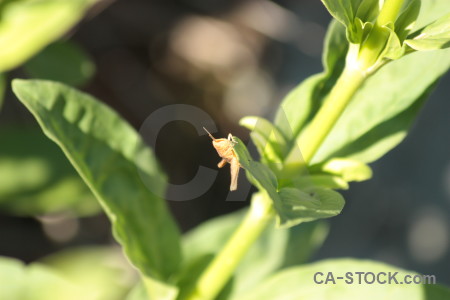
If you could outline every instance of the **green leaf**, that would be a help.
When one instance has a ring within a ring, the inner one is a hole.
[[[289,93],[283,101],[277,113],[275,120],[275,125],[288,140],[290,147],[293,147],[292,142],[295,136],[297,136],[306,123],[310,120],[311,115],[317,110],[320,105],[319,98],[320,85],[324,80],[324,74],[317,74],[310,77]]]
[[[282,201],[279,196],[278,191],[278,183],[277,178],[270,168],[264,164],[253,160],[243,142],[236,137],[233,137],[236,143],[234,147],[234,150],[242,167],[245,169],[248,180],[271,200],[277,213],[278,225],[286,222],[286,216],[279,215],[285,211],[284,210]]]
[[[405,47],[403,47],[401,42],[398,36],[394,30],[394,29],[387,26],[385,26],[380,30],[383,30],[388,38],[385,47],[379,56],[379,59],[382,59],[381,63],[386,63],[390,60],[395,60],[401,58],[405,53]]]
[[[373,26],[380,11],[380,2],[377,0],[363,0],[359,6],[352,24],[346,26],[346,35],[347,39],[350,43],[358,45],[362,43],[366,38],[370,32]]]
[[[151,299],[162,300],[173,300],[177,298],[178,288],[174,286],[155,281],[149,278],[144,278],[144,280],[136,285],[126,297],[127,300],[147,300]]]
[[[319,165],[313,166],[309,169],[313,173],[318,172],[322,172],[339,176],[341,178],[346,182],[357,181],[364,181],[370,179],[372,176],[372,172],[371,168],[367,165],[361,162],[356,160],[339,158],[335,158]]]
[[[323,222],[312,222],[294,228],[286,229],[277,229],[269,225],[266,229],[245,255],[234,275],[231,294],[236,294],[249,289],[277,270],[289,266],[297,265],[306,262],[311,255],[323,242],[328,232],[328,225]],[[201,265],[219,251],[241,222],[245,214],[245,209],[227,215],[215,218],[202,224],[186,234],[183,245],[186,269],[191,270],[193,265]],[[196,280],[189,271],[187,279]],[[185,285],[190,283],[184,281]]]
[[[177,272],[180,262],[180,250],[179,233],[164,201],[160,196],[164,194],[166,177],[159,167],[153,153],[143,142],[136,131],[111,109],[92,97],[62,84],[48,81],[34,80],[13,80],[13,90],[20,100],[33,114],[47,136],[58,144],[104,208],[112,223],[114,236],[123,247],[128,258],[149,280],[160,281],[167,280]]]
[[[362,284],[358,284],[358,276],[355,272],[373,272],[375,275],[381,272],[388,273],[392,273],[399,272],[396,276],[398,282],[403,281],[404,276],[409,275],[415,276],[417,273],[400,269],[396,267],[381,263],[367,260],[345,259],[330,259],[307,265],[287,269],[277,273],[262,282],[251,291],[234,296],[231,300],[271,300],[275,299],[292,300],[309,300],[311,299],[320,300],[364,299],[368,300],[391,299],[426,300],[440,300],[447,299],[450,294],[449,289],[442,287],[432,285],[400,284],[380,284],[376,283],[370,284],[366,284],[363,280]],[[353,284],[346,283],[346,272],[353,272]],[[326,285],[325,282],[330,271],[336,283],[329,281]],[[322,284],[315,283],[314,277],[317,272],[322,272],[315,279],[324,281]],[[380,276],[380,280],[388,280],[388,276]],[[344,277],[344,279],[336,279],[340,276]]]
[[[243,126],[247,128],[251,131],[250,135],[260,154],[261,158],[264,162],[278,164],[281,166],[281,161],[287,149],[286,139],[280,131],[269,121],[263,118],[259,117],[252,116],[248,116],[241,119],[239,123]]]
[[[6,89],[6,78],[5,74],[1,73],[0,74],[0,112],[3,104],[5,91]]]
[[[178,281],[177,285],[180,289],[179,295],[177,299],[189,299],[190,296],[195,288],[198,279],[210,264],[214,258],[214,254],[206,254],[195,258],[197,259],[191,261],[183,268]],[[214,299],[217,300],[224,300],[228,299],[231,292],[232,287],[235,281],[232,277],[225,285],[220,292]]]
[[[375,22],[380,10],[380,2],[377,0],[341,0],[337,1],[333,0],[321,0],[325,5],[332,16],[343,25],[346,27],[346,40],[353,44],[361,44],[373,26],[374,22]]]
[[[426,26],[435,21],[447,13],[449,13],[449,8],[447,0],[434,0],[432,1],[421,1],[421,6],[419,16],[415,24],[415,28],[422,28]]]
[[[415,50],[421,51],[442,49],[450,47],[450,14],[447,14],[421,30],[410,37],[405,41],[406,44]]]
[[[440,300],[449,299],[450,297],[450,289],[449,287],[437,284],[433,284],[429,285],[423,285],[423,289],[425,294],[423,298],[425,300]]]
[[[277,185],[278,187],[277,179],[275,175],[270,169],[269,167],[259,162],[253,160],[243,142],[237,137],[233,137],[236,143],[234,147],[234,150],[238,158],[241,165],[246,171],[247,176],[250,182],[256,186],[260,191],[265,191],[269,197],[275,202],[275,206],[278,205],[277,200],[278,197],[277,192]]]
[[[185,234],[183,237],[183,257],[185,262],[191,262],[198,258],[207,254],[213,254],[220,250],[222,245],[224,245],[227,239],[239,225],[241,220],[244,218],[247,209],[243,209],[238,211],[206,221]],[[203,242],[207,239],[208,243]]]
[[[344,157],[357,159],[367,163],[375,160],[394,147],[402,140],[424,101],[437,79],[448,70],[450,62],[449,55],[444,52],[430,54],[428,53],[413,54],[389,64],[381,69],[367,81],[360,91],[356,95],[314,158],[312,163],[319,163],[334,157]],[[297,103],[292,100],[283,102],[291,104],[283,110],[293,110],[295,104],[299,107],[309,105],[310,99],[302,98],[297,98]],[[342,41],[345,37],[345,31],[343,27],[333,26],[329,29],[333,31],[334,41]],[[327,44],[328,52],[342,51],[343,48],[335,47],[331,41]],[[333,57],[339,57],[344,63],[345,51],[340,54],[335,53]],[[383,90],[383,97],[379,96],[378,90]],[[335,81],[334,77],[326,81]],[[317,97],[318,101],[324,97]]]
[[[36,79],[42,79],[55,80],[74,86],[80,86],[86,83],[93,75],[95,71],[95,66],[86,53],[77,45],[69,41],[61,41],[49,45],[42,51],[25,63],[24,67],[26,72],[32,77]]]
[[[338,176],[331,175],[325,174],[321,174],[317,175],[313,174],[314,175],[302,176],[295,179],[295,186],[302,188],[312,188],[317,186],[332,189],[343,189],[345,190],[349,188],[348,182],[343,179],[342,177]],[[313,172],[316,170],[311,170],[309,171]]]
[[[179,292],[179,288],[171,283],[168,283],[156,280],[150,277],[143,277],[142,279],[145,290],[145,294],[147,295],[147,299],[166,300],[175,300]]]
[[[313,221],[317,219],[331,217],[340,213],[345,202],[340,194],[331,190],[315,186],[311,184],[302,186],[302,190],[291,188],[281,188],[278,192],[278,187],[277,178],[267,166],[261,163],[253,161],[245,146],[242,141],[235,137],[233,137],[237,143],[234,148],[240,163],[245,170],[248,178],[259,190],[266,193],[273,202],[277,215],[277,227],[286,228],[291,227],[303,222]],[[310,176],[303,178],[307,181],[310,181]]]
[[[345,35],[340,33],[345,32],[345,27],[337,21],[332,21],[326,35],[323,56],[322,58],[325,69],[323,73],[314,75],[308,78],[286,96],[277,112],[274,124],[286,138],[288,146],[288,153],[295,153],[293,159],[302,159],[299,154],[293,147],[297,147],[296,139],[321,106],[321,102],[336,82],[345,65],[345,58],[347,53],[348,45]]]
[[[324,43],[324,48],[323,53],[322,60],[324,67],[324,71],[326,75],[326,82],[324,79],[323,93],[327,93],[332,87],[337,80],[340,74],[343,70],[345,66],[345,61],[347,54],[348,48],[348,44],[345,35],[341,35],[340,32],[345,31],[345,27],[338,22],[334,20],[330,22],[325,38]]]
[[[0,287],[2,299],[15,300],[37,300],[60,299],[74,300],[79,299],[87,299],[87,296],[81,287],[77,286],[52,269],[41,264],[34,263],[30,265],[26,266],[21,262],[15,259],[4,257],[0,257]]]
[[[118,300],[123,299],[126,294],[137,281],[138,277],[137,273],[130,265],[123,255],[121,250],[117,247],[82,247],[71,249],[56,253],[44,258],[41,262],[63,276],[73,284],[79,287],[83,292],[84,296],[78,299],[89,299],[95,294],[95,300]]]
[[[373,24],[369,22],[364,22],[358,18],[356,18],[354,23],[352,27],[351,28],[347,28],[346,32],[347,40],[352,44],[359,47],[361,43],[365,40],[371,31],[372,27],[373,29]]]
[[[124,299],[129,300],[148,300],[149,298],[146,292],[144,284],[141,282],[134,287]]]
[[[15,68],[47,45],[61,36],[81,19],[88,8],[96,2],[96,0],[50,0],[30,1],[23,0],[19,1],[8,1],[1,7],[0,32],[0,72]]]
[[[38,128],[16,127],[12,128],[2,127],[0,131],[0,177],[0,209],[12,214],[30,216],[53,213],[67,212],[77,216],[86,216],[96,214],[102,209],[95,198],[56,145],[45,137]]]
[[[380,6],[382,3],[378,0],[341,0],[337,1],[333,0],[321,0],[325,5],[333,17],[346,27],[346,36],[348,41],[354,44],[361,44],[365,39],[373,26],[380,11]],[[398,35],[398,37],[402,42],[409,32],[410,32],[419,13],[420,7],[420,0],[408,0],[405,1],[395,24],[395,31]]]
[[[382,156],[402,141],[420,109],[437,81],[447,70],[450,65],[450,55],[445,50],[433,53],[414,53],[391,63],[381,69],[367,81],[355,96],[350,105],[346,110],[313,159],[313,164],[321,163],[335,157],[356,159],[366,163],[374,161]],[[299,136],[317,111],[322,101],[342,71],[347,53],[347,47],[345,27],[336,22],[332,22],[327,33],[324,51],[324,63],[326,75],[320,74],[308,79],[296,89],[303,92],[295,95],[295,90],[285,98],[275,120],[275,124],[287,138],[287,142],[291,147],[287,162],[294,164],[300,162],[302,158],[293,147],[296,147],[295,138]],[[448,6],[448,1],[444,0],[430,2],[425,1],[418,19],[417,25],[431,19]],[[384,53],[393,58],[399,54],[399,41],[395,39],[393,34],[391,41],[392,45],[389,52]],[[410,10],[414,11],[414,2],[412,1]],[[411,21],[398,21],[411,25]]]
[[[418,18],[421,6],[421,0],[409,0],[405,2],[399,16],[396,21],[394,26],[396,35],[401,42],[403,42],[408,34],[413,30],[416,23],[417,18]]]
[[[379,0],[363,0],[359,6],[356,13],[355,17],[361,20],[363,23],[368,22],[374,22],[379,14],[380,10],[380,4]]]
[[[345,203],[345,201],[339,193],[332,190],[319,187],[315,187],[311,188],[303,188],[302,190],[294,188],[283,188],[279,191],[282,207],[278,214],[280,218],[279,226],[286,228],[299,224],[303,222],[308,222],[323,218],[328,218],[340,214]]]
[[[358,9],[362,2],[368,2],[361,0],[322,0],[323,4],[324,4],[331,15],[340,22],[347,27],[353,26],[352,25],[355,17],[357,13]]]
[[[436,82],[450,67],[450,53],[446,50],[434,53],[428,52],[415,53],[386,65],[366,81],[362,88],[356,93],[352,101],[324,142],[313,160],[313,164],[319,163],[335,157],[342,157],[355,159],[365,163],[375,161],[402,141],[424,102],[430,93]],[[382,95],[377,91],[383,91]]]

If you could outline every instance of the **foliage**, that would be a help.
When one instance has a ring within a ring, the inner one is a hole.
[[[357,24],[361,23],[358,16],[365,16],[365,26],[374,26],[372,17],[377,15],[377,6],[368,1],[323,1],[331,13],[338,20],[331,23],[325,41],[323,61],[325,71],[307,79],[290,93],[282,103],[273,124],[266,120],[262,121],[258,118],[244,118],[240,123],[252,131],[252,138],[263,159],[278,177],[278,182],[284,186],[283,178],[289,178],[292,185],[296,186],[295,182],[313,181],[316,175],[333,175],[333,179],[343,183],[335,183],[335,187],[347,188],[346,182],[366,180],[372,176],[368,166],[364,164],[377,160],[402,141],[436,82],[450,67],[450,49],[433,52],[420,51],[394,61],[382,59],[384,65],[390,62],[367,79],[364,84],[356,93],[341,117],[326,138],[312,161],[312,166],[305,172],[305,163],[302,156],[302,146],[300,140],[313,117],[319,110],[321,100],[325,99],[331,88],[337,81],[349,59],[347,51],[355,43],[361,43],[363,39],[355,37],[359,34]],[[411,28],[416,11],[417,1],[407,1],[403,14],[413,9],[411,20],[398,27],[395,34],[402,35]],[[418,21],[430,19],[430,14],[436,14],[435,8],[441,2],[437,2],[433,5],[427,5],[421,12]],[[330,187],[330,176],[327,181],[314,181],[316,186]],[[333,169],[329,168],[336,160],[350,162]],[[408,35],[412,38],[418,34],[414,32]],[[275,208],[278,200],[274,196]],[[277,151],[268,151],[268,149],[277,149]],[[383,91],[381,98],[379,90]],[[355,24],[349,22],[354,19]]]
[[[406,285],[396,284],[392,279],[392,284],[382,284],[376,282],[372,284],[368,284],[363,281],[359,284],[357,272],[362,272],[378,274],[384,272],[393,274],[397,272],[396,279],[399,283],[403,281],[404,277],[408,275],[413,276],[418,274],[413,272],[402,270],[392,266],[367,260],[345,259],[331,259],[316,263],[290,268],[277,273],[260,283],[255,289],[231,299],[255,300],[276,299],[296,300],[311,299],[315,299],[319,300],[324,299],[332,300],[349,299],[360,299],[363,295],[365,299],[371,300],[380,299],[411,299],[416,300],[447,299],[450,295],[450,290],[436,285],[418,285],[416,284]],[[321,272],[324,276],[316,276],[317,280],[322,281],[321,285],[316,283],[312,280],[317,272]],[[330,281],[326,282],[329,272],[333,274],[333,281],[329,276]],[[380,276],[380,281],[386,280],[387,283],[389,278]],[[352,272],[351,277],[346,277],[348,272]],[[345,279],[338,279],[341,275]],[[371,277],[367,276],[370,282]]]
[[[11,69],[17,67],[42,49],[48,44],[61,36],[81,19],[88,8],[96,2],[96,0],[41,0],[37,1],[21,0],[15,1],[1,1],[0,6],[1,17],[0,20],[0,73]]]
[[[373,173],[367,164],[380,158],[402,141],[432,89],[450,66],[449,21],[447,0],[425,1],[414,0],[396,1],[360,0],[322,0],[334,19],[326,35],[323,59],[324,71],[307,79],[286,96],[273,122],[259,117],[245,117],[240,124],[251,130],[251,137],[261,157],[261,161],[254,161],[242,141],[235,137],[234,151],[249,180],[258,189],[252,204],[261,199],[261,208],[252,205],[248,212],[238,212],[205,223],[182,238],[164,200],[167,179],[150,148],[146,146],[138,134],[123,118],[96,99],[64,84],[46,80],[13,80],[13,92],[34,116],[46,135],[59,146],[97,199],[111,221],[115,238],[121,244],[128,259],[139,270],[140,281],[127,296],[129,300],[148,299],[317,299],[402,298],[427,300],[448,298],[449,291],[445,287],[421,285],[339,285],[321,286],[311,281],[316,271],[324,271],[406,272],[397,268],[369,261],[348,260],[331,260],[300,266],[323,241],[327,231],[322,219],[338,215],[344,207],[344,198],[335,190],[349,188],[349,182],[368,180]],[[61,34],[78,20],[91,1],[18,1],[7,1],[1,5],[0,42],[20,36],[18,44],[0,49],[0,71],[15,67]],[[0,261],[2,282],[11,282],[6,292],[10,299],[27,299],[32,292],[44,298],[71,299],[81,295],[76,283],[96,290],[88,278],[81,278],[77,266],[86,266],[100,256],[92,252],[79,261],[69,255],[26,267],[16,261],[4,258]],[[58,43],[49,47],[38,56],[28,62],[25,69],[36,77],[62,80],[74,84],[85,83],[91,71],[84,73],[82,65],[88,66],[84,55],[70,46]],[[19,34],[40,20],[44,13],[52,16],[36,29],[35,36]],[[31,176],[20,179],[32,190],[41,188],[44,183]],[[74,60],[73,72],[66,73],[57,66],[69,58]],[[23,167],[41,171],[37,160],[23,161]],[[223,281],[219,286],[206,285],[211,274]],[[242,264],[233,272],[227,272],[240,259]],[[47,70],[44,66],[53,64],[57,68]]]
[[[0,274],[2,299],[21,300],[60,299],[73,299],[120,300],[136,281],[135,275],[117,248],[97,247],[87,247],[62,252],[45,258],[41,261],[26,265],[16,259],[0,257]],[[91,267],[95,264],[95,268]]]
[[[255,286],[259,282],[277,270],[306,262],[313,252],[321,246],[328,233],[328,225],[323,222],[312,222],[297,227],[286,229],[276,229],[273,225],[269,227],[252,246],[241,262],[233,278],[232,283],[233,288],[231,294],[236,295]],[[200,265],[200,272],[211,259],[215,253],[220,250],[244,217],[245,210],[243,210],[207,221],[185,235],[183,245],[184,263],[186,271],[186,278],[181,277],[180,282],[184,285],[189,287],[195,277],[191,273],[192,269]]]
[[[94,64],[80,47],[69,41],[61,41],[46,45],[62,35],[82,18],[86,11],[97,1],[89,0],[76,0],[72,1],[50,0],[31,1],[27,0],[18,0],[14,1],[1,1],[0,6],[0,71],[4,72],[23,64],[25,72],[34,78],[52,79],[74,85],[83,85],[91,78],[95,70]],[[0,183],[0,209],[5,212],[28,216],[62,212],[68,212],[73,215],[84,216],[96,214],[101,210],[94,198],[58,149],[37,131],[27,126],[26,128],[9,126],[0,130],[0,139],[3,145],[0,150],[0,174],[3,179]],[[0,73],[0,110],[8,83],[7,73]]]
[[[0,129],[0,140],[2,144],[0,151],[0,197],[0,208],[3,212],[7,212],[17,215],[28,216],[64,212],[80,216],[85,216],[98,213],[101,209],[92,194],[73,169],[58,147],[53,143],[43,136],[41,132],[33,128],[5,128]],[[17,140],[17,136],[22,137]]]
[[[179,267],[180,261],[179,233],[167,209],[165,202],[160,197],[164,190],[165,180],[151,150],[146,147],[136,131],[111,109],[90,96],[58,83],[37,80],[33,81],[15,80],[13,84],[13,90],[19,98],[35,116],[48,137],[58,144],[104,208],[111,221],[116,239],[122,244],[129,259],[148,278],[156,281],[169,279]],[[152,185],[150,190],[143,181]]]

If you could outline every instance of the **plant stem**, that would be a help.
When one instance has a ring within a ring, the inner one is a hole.
[[[376,22],[376,25],[380,26],[380,27],[385,25],[391,22],[395,23],[396,20],[402,7],[405,0],[386,0],[381,10]]]
[[[274,218],[274,213],[271,200],[265,195],[258,193],[253,196],[250,208],[244,219],[238,228],[234,233],[225,246],[209,265],[197,282],[195,288],[187,300],[210,300],[215,298],[229,280],[240,261],[250,247],[260,235],[267,225]]]
[[[327,98],[307,129],[300,139],[299,145],[302,152],[303,158],[306,164],[310,162],[322,143],[341,115],[357,90],[361,85],[365,78],[363,74],[357,69],[352,69],[346,68],[341,75],[329,94]]]
[[[389,37],[390,32],[382,27],[390,23],[394,24],[396,20],[405,0],[386,0],[375,23],[373,28],[367,39],[362,46],[358,60],[358,64],[361,70],[364,70],[370,72],[372,67],[373,67],[378,59],[380,54],[384,49]]]
[[[302,151],[303,158],[306,164],[310,162],[329,133],[349,103],[355,93],[373,70],[379,57],[385,46],[389,37],[389,33],[381,27],[387,24],[395,22],[402,6],[405,0],[386,0],[384,3],[376,22],[365,43],[361,45],[360,52],[355,61],[347,61],[346,67],[317,114],[300,139],[299,146]]]
[[[346,108],[355,93],[359,89],[370,72],[370,68],[377,62],[379,55],[384,48],[388,37],[382,27],[390,22],[394,23],[403,4],[404,0],[386,0],[375,25],[365,43],[361,45],[360,54],[355,61],[347,62],[344,70],[319,111],[300,139],[300,143],[304,160],[307,164],[310,163],[315,154]],[[191,294],[185,300],[211,300],[216,297],[231,277],[239,262],[275,215],[271,200],[264,194],[260,193],[254,195],[250,209],[243,221],[225,246],[209,265],[199,278]]]

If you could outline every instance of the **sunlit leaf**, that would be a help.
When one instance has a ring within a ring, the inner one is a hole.
[[[11,214],[29,216],[63,212],[78,216],[85,216],[98,213],[101,209],[94,197],[57,146],[45,137],[38,128],[20,127],[9,128],[4,125],[0,130],[0,179],[0,210]]]
[[[278,192],[281,199],[282,208],[278,213],[280,220],[279,226],[287,228],[301,223],[313,221],[319,219],[332,217],[338,215],[343,208],[345,201],[339,193],[332,190],[319,187],[315,187],[311,188],[300,189],[292,188],[283,188]]]
[[[395,23],[395,32],[399,40],[403,42],[407,35],[413,30],[420,11],[421,5],[422,0],[407,0],[404,4],[402,9]]]
[[[334,158],[319,165],[313,166],[311,168],[311,172],[322,172],[338,176],[347,182],[356,181],[362,181],[370,179],[372,176],[372,172],[371,168],[367,165],[357,160],[337,158]]]
[[[364,163],[375,161],[401,142],[415,119],[422,105],[432,90],[438,80],[450,67],[450,56],[448,50],[443,50],[436,52],[426,52],[414,53],[390,63],[383,67],[366,82],[358,92],[322,145],[311,163],[316,164],[336,157],[356,159]],[[336,23],[330,26],[325,45],[324,57],[325,67],[329,75],[320,80],[320,75],[316,75],[303,83],[299,88],[304,92],[296,97],[293,93],[284,100],[278,115],[289,112],[288,118],[289,122],[280,122],[277,117],[276,125],[283,131],[291,125],[294,136],[298,137],[317,110],[332,85],[335,83],[345,62],[347,51],[345,40],[345,29],[342,25]],[[445,7],[444,0],[423,3],[423,8],[416,23],[420,24],[425,20],[429,20]],[[294,163],[302,162],[302,158],[294,151],[288,157],[288,162]],[[289,145],[297,145],[292,140],[288,139]],[[306,84],[316,78],[315,84]],[[395,50],[389,54],[395,56]]]
[[[102,205],[111,221],[115,238],[124,248],[126,254],[132,263],[145,275],[146,285],[149,290],[153,288],[162,293],[161,286],[167,286],[166,282],[178,271],[181,258],[180,251],[179,232],[167,208],[165,201],[161,198],[165,189],[165,176],[159,167],[152,151],[144,143],[135,130],[116,113],[108,107],[92,97],[62,84],[39,80],[13,80],[13,90],[20,100],[33,114],[47,136],[58,144]]]
[[[322,222],[311,222],[300,226],[288,229],[277,229],[273,226],[269,225],[263,233],[252,246],[242,260],[234,275],[231,290],[227,293],[234,294],[247,290],[254,286],[273,272],[282,268],[295,265],[306,262],[312,253],[323,243],[328,231],[328,227],[326,223]],[[207,263],[224,245],[225,243],[239,225],[243,218],[245,212],[244,210],[213,219],[202,224],[187,234],[184,239],[185,265],[193,265],[202,266],[202,261]],[[195,280],[195,276],[190,273],[187,277]],[[207,239],[208,243],[203,242]]]
[[[352,25],[358,9],[362,2],[368,2],[361,0],[338,0],[340,1],[332,0],[322,0],[322,1],[328,10],[331,15],[344,25],[348,27]]]
[[[355,16],[364,22],[374,22],[379,13],[380,9],[380,4],[379,0],[363,0],[359,6],[358,8]]]
[[[326,35],[323,55],[322,59],[325,71],[319,74],[314,75],[308,78],[286,96],[277,112],[275,119],[275,124],[287,139],[288,149],[289,154],[286,162],[296,162],[303,159],[300,154],[301,149],[295,149],[297,145],[295,141],[305,127],[319,109],[324,98],[336,82],[345,65],[345,58],[347,54],[348,44],[345,35],[345,27],[337,21],[332,21]]]
[[[262,191],[266,191],[270,198],[276,202],[275,198],[277,198],[277,179],[274,173],[265,165],[259,162],[253,160],[243,142],[237,137],[233,137],[236,142],[234,150],[238,157],[240,165],[245,169],[248,179],[257,187]]]
[[[11,69],[21,64],[48,44],[61,36],[81,19],[86,11],[97,0],[52,0],[30,1],[20,0],[22,1],[9,1],[4,3],[1,8],[0,29],[0,72]]]
[[[23,263],[15,259],[4,257],[0,257],[0,284],[1,298],[6,300],[37,300],[60,299],[74,300],[81,299],[88,299],[97,300],[90,295],[83,293],[83,289],[65,278],[60,274],[54,270],[42,264],[35,263],[27,266]]]
[[[366,163],[375,161],[402,141],[420,109],[423,103],[429,95],[436,82],[450,67],[450,52],[446,50],[434,53],[428,52],[413,53],[399,60],[392,62],[381,69],[369,79],[355,95],[352,101],[326,139],[313,159],[313,163],[319,163],[334,157],[343,157],[355,159]],[[377,91],[383,91],[381,96]]]
[[[345,202],[340,194],[332,190],[311,184],[302,186],[302,190],[295,188],[278,188],[277,179],[273,173],[268,167],[261,163],[253,161],[247,150],[241,141],[235,137],[236,142],[235,149],[241,164],[246,170],[248,179],[261,191],[265,193],[273,202],[274,207],[277,213],[277,227],[288,228],[303,222],[308,222],[323,218],[334,216],[340,213]],[[309,182],[310,178],[306,176],[306,180]]]
[[[67,250],[53,254],[44,258],[40,262],[63,276],[73,284],[79,287],[85,295],[79,297],[85,299],[91,297],[96,300],[121,300],[128,291],[137,281],[138,275],[125,258],[122,253],[121,249],[117,247],[101,247],[83,247]]]
[[[250,134],[252,139],[258,150],[263,160],[268,163],[277,163],[281,165],[281,161],[287,149],[287,143],[285,138],[281,132],[269,121],[263,118],[259,117],[252,116],[248,116],[240,120],[240,125],[245,127],[252,131]]]
[[[305,188],[322,187],[332,189],[343,189],[345,190],[349,188],[348,182],[338,175],[321,174],[320,170],[314,168],[310,172],[316,172],[320,173],[306,176],[301,176],[295,180],[295,186],[301,188]]]
[[[396,284],[393,279],[388,285],[389,275],[379,276],[380,280],[387,282],[369,284],[364,281],[365,276],[362,275],[361,283],[359,283],[357,272],[361,272],[377,274],[394,274],[398,272],[395,276],[397,282],[403,282],[406,275],[415,276],[415,272],[407,271],[382,263],[367,260],[345,259],[330,259],[307,265],[292,268],[284,270],[263,281],[249,292],[237,295],[231,300],[271,300],[275,299],[292,300],[327,300],[360,299],[372,300],[387,299],[430,300],[445,300],[450,296],[450,289],[432,284]],[[351,273],[352,282],[347,276],[347,272]],[[330,281],[326,282],[327,276],[333,276],[328,278]],[[368,276],[370,281],[373,276]],[[342,279],[336,278],[342,276]],[[314,279],[320,282],[316,283]]]
[[[404,42],[409,46],[415,50],[422,51],[427,50],[431,50],[442,49],[450,47],[450,14],[448,14],[432,23],[410,37]]]

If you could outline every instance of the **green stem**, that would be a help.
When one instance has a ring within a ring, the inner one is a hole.
[[[380,26],[380,27],[392,22],[394,24],[399,14],[405,0],[386,0],[381,10],[376,22],[376,25]]]
[[[361,47],[360,52],[355,61],[348,61],[346,67],[317,114],[300,139],[303,157],[306,163],[310,163],[319,148],[344,111],[355,93],[360,87],[370,72],[370,68],[377,62],[379,55],[385,46],[388,37],[382,27],[390,22],[394,23],[405,0],[386,0],[375,25],[366,41]],[[211,300],[215,298],[229,280],[241,259],[263,231],[269,222],[275,215],[271,201],[266,195],[257,194],[253,197],[251,208],[242,222],[231,238],[202,274],[198,280],[192,292],[185,300]]]
[[[251,207],[243,221],[225,246],[209,265],[197,282],[192,294],[185,299],[190,300],[210,300],[215,298],[230,278],[242,258],[250,247],[260,235],[267,225],[274,218],[274,213],[271,200],[265,195],[258,193],[253,196]]]
[[[381,52],[383,51],[389,37],[389,32],[381,27],[387,24],[395,22],[402,6],[405,0],[386,0],[382,8],[375,24],[367,39],[361,47],[359,53],[354,60],[347,61],[346,67],[317,114],[300,139],[299,145],[302,150],[303,159],[307,165],[310,162],[329,133],[349,103],[355,93],[360,87],[366,78],[373,72]]]
[[[395,23],[401,9],[405,0],[386,0],[375,23],[373,28],[367,39],[362,46],[361,49],[358,60],[358,64],[361,70],[364,70],[368,73],[372,71],[372,67],[376,64],[380,54],[384,49],[389,37],[390,32],[382,27],[390,23]]]
[[[329,94],[327,98],[309,126],[301,137],[299,146],[302,151],[303,158],[306,164],[310,162],[322,143],[337,121],[347,106],[354,94],[361,85],[365,78],[363,74],[357,69],[350,69],[346,68],[341,75]]]

